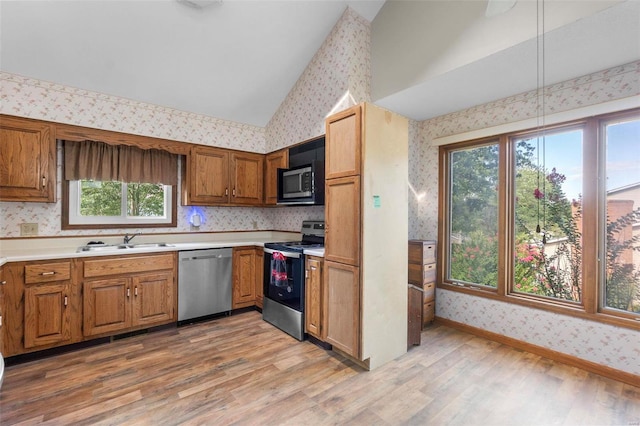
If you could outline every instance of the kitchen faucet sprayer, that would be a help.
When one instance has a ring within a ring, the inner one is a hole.
[[[127,244],[134,238],[138,235],[142,234],[140,233],[136,233],[129,235],[130,234],[125,234],[124,239],[124,244]]]

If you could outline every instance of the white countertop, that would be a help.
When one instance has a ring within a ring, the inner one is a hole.
[[[77,252],[78,247],[85,246],[90,239],[99,239],[107,244],[122,244],[121,237],[109,237],[101,238],[97,237],[47,238],[34,238],[14,240],[0,240],[0,266],[8,262],[58,259],[137,254],[218,248],[244,246],[257,246],[262,247],[266,242],[281,241],[295,241],[300,238],[299,234],[286,232],[270,231],[251,232],[196,234],[182,234],[146,235],[138,237],[131,243],[165,243],[169,246],[159,247],[147,247]],[[324,257],[324,249],[305,249],[303,254]]]

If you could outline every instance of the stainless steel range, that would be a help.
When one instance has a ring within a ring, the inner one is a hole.
[[[264,243],[264,286],[263,319],[291,335],[299,340],[304,340],[305,269],[305,260],[304,249],[324,248],[324,221],[304,221],[302,227],[302,240],[298,241],[271,243]]]

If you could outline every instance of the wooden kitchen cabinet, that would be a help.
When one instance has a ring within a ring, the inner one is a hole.
[[[306,258],[305,273],[306,278],[305,283],[305,332],[321,340],[325,340],[322,335],[323,301],[322,293],[323,287],[323,259],[318,257],[309,256]]]
[[[262,205],[263,191],[264,156],[260,154],[246,153],[210,147],[193,147],[185,160],[183,174],[183,205]]]
[[[256,283],[258,270],[257,269],[257,259],[256,252],[254,247],[237,247],[233,249],[233,261],[232,308],[235,309],[254,306],[256,302]]]
[[[102,257],[84,261],[83,307],[84,305],[83,328],[85,337],[110,334],[175,322],[176,314],[175,254],[161,254],[159,255],[129,256],[102,258]]]
[[[55,133],[51,124],[39,121],[1,115],[0,120],[0,201],[52,202],[56,201],[55,191],[56,187],[56,148]]]
[[[342,178],[330,179],[325,182],[325,260],[356,266],[360,265],[360,225],[361,221],[360,202],[360,176],[351,176]]]
[[[254,252],[256,265],[255,280],[255,303],[256,307],[262,309],[263,305],[264,294],[263,282],[264,284],[264,252],[262,247],[254,247]]]
[[[264,191],[265,205],[277,205],[277,168],[287,168],[289,163],[288,158],[288,149],[281,149],[283,150],[276,151],[266,155],[265,160],[264,187]]]
[[[326,118],[325,165],[325,238],[322,333],[325,341],[370,368],[374,368],[405,353],[407,349],[407,259],[406,236],[408,232],[408,122],[405,118],[367,103],[362,103]]]
[[[24,295],[24,347],[28,349],[38,346],[66,343],[71,340],[71,282],[71,261],[40,263],[26,265],[24,269],[25,282]]]
[[[2,301],[0,305],[2,316],[2,345],[1,350],[5,357],[82,341],[80,292],[77,279],[77,261],[73,259],[61,259],[54,261],[16,262],[4,265],[2,273]]]
[[[360,272],[358,267],[324,260],[324,269],[323,308],[323,316],[322,339],[336,348],[355,358],[360,359],[361,304],[360,289]]]
[[[0,265],[0,353],[7,353],[4,350],[4,322],[6,318],[4,314],[5,310],[4,299],[4,290],[6,286],[6,280],[4,277],[4,267]]]

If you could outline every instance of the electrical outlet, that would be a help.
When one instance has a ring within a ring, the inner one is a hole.
[[[20,226],[20,232],[21,236],[34,236],[38,235],[38,224],[36,223],[21,223]]]

